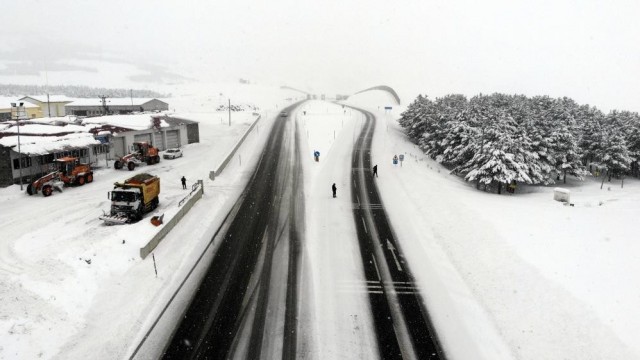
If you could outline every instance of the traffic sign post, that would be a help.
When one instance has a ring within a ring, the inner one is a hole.
[[[400,154],[399,157],[399,159],[401,167],[402,167],[402,163],[404,159],[404,155],[402,154]]]

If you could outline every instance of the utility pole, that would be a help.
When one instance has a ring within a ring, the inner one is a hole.
[[[230,99],[228,101],[228,107],[229,117],[228,124],[230,127],[231,123],[231,114]]]
[[[132,107],[134,105],[133,102],[132,89],[130,89],[130,95],[131,103]]]
[[[108,115],[108,108],[106,104],[107,103],[106,98],[107,100],[107,96],[103,95],[102,95],[97,96],[101,99],[102,107],[103,107],[104,115]]]
[[[19,153],[18,163],[20,182],[20,190],[23,191],[22,167],[22,155],[21,151],[20,132],[20,110],[24,111],[24,103],[21,102],[17,107],[16,103],[11,103],[12,108],[15,108],[16,114],[16,119],[18,138],[18,155]]]
[[[49,119],[51,117],[50,104],[50,100],[49,93],[47,93],[47,101],[48,111],[48,115]]]

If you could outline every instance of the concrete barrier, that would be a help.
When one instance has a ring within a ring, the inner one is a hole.
[[[210,173],[210,179],[214,180],[215,176],[220,176],[220,174],[228,164],[238,149],[242,144],[249,134],[253,129],[261,118],[261,115],[258,115],[257,119],[253,123],[245,132],[244,134],[229,153],[219,165],[216,169],[212,170],[213,174]]]
[[[203,180],[199,180],[194,186],[198,186],[192,192],[176,214],[169,221],[164,224],[160,230],[144,247],[140,248],[140,257],[144,259],[156,248],[161,241],[177,224],[199,199],[201,199],[203,194]]]

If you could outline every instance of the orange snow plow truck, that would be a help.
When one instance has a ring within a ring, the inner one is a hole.
[[[55,160],[56,170],[38,179],[27,185],[27,194],[32,195],[41,192],[46,197],[52,195],[54,189],[61,191],[64,186],[76,185],[80,186],[93,181],[93,172],[89,164],[83,164],[79,163],[77,158],[73,157],[64,157]]]
[[[114,190],[108,193],[108,197],[111,201],[110,215],[105,214],[99,218],[109,225],[116,225],[136,222],[142,219],[145,214],[154,210],[159,205],[160,179],[156,176],[144,173],[141,173],[130,178],[121,183],[119,182],[114,183]]]
[[[147,142],[134,142],[132,145],[133,152],[126,155],[115,161],[114,168],[119,170],[125,167],[131,171],[135,169],[135,167],[144,164],[152,165],[160,162],[160,158],[158,149]]]

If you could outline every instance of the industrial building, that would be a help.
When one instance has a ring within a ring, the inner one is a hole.
[[[137,112],[155,112],[168,110],[169,106],[166,102],[153,98],[87,98],[85,99],[74,99],[74,101],[64,106],[66,115],[87,116],[96,116],[114,114],[129,114]]]
[[[63,95],[31,95],[17,99],[21,102],[28,102],[32,104],[36,105],[40,108],[43,117],[58,117],[65,116],[65,105],[75,100],[67,97]]]
[[[59,125],[50,125],[31,123],[27,120],[21,121],[19,142],[17,124],[8,124],[0,128],[0,188],[20,182],[20,173],[25,184],[53,171],[55,159],[66,156],[78,157],[81,162],[93,164],[95,166],[112,166],[114,160],[129,153],[134,142],[146,141],[157,147],[160,151],[193,143],[199,142],[199,128],[197,122],[185,119],[149,114],[139,114],[135,115],[115,115],[87,118],[83,120],[82,125],[71,124]]]

